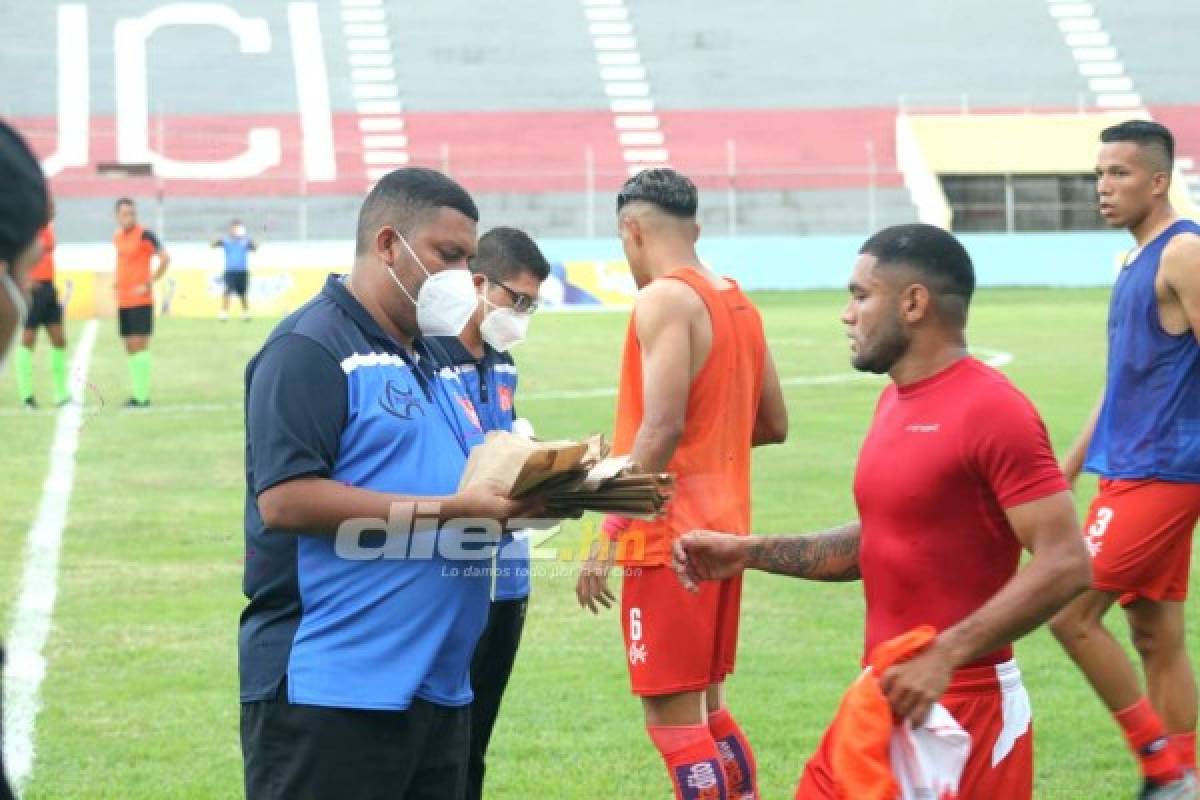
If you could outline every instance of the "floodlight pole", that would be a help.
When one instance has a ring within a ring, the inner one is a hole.
[[[871,235],[876,231],[877,225],[877,168],[874,142],[868,139],[865,143],[866,148],[868,177],[867,196],[867,234]]]
[[[303,167],[300,172],[300,184],[299,188],[300,196],[300,200],[298,212],[298,238],[302,241],[308,241],[309,209],[309,202],[307,177]]]
[[[736,141],[732,138],[728,138],[726,144],[727,168],[728,183],[727,188],[728,234],[731,238],[737,236],[737,228],[738,202],[736,186],[736,171],[737,167],[736,156]]]
[[[155,169],[154,175],[156,202],[156,215],[157,233],[162,241],[166,241],[164,191],[163,180]],[[157,152],[161,154],[165,153],[164,144],[165,136],[164,118],[161,103],[157,106],[156,125]]]
[[[596,212],[595,203],[596,197],[595,154],[591,146],[585,148],[584,156],[585,164],[585,229],[587,239],[593,239],[596,235]]]

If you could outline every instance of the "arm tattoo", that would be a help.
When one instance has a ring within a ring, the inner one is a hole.
[[[749,567],[767,572],[820,581],[852,581],[861,579],[859,566],[860,524],[855,522],[819,534],[779,537],[762,537],[756,539],[750,552]]]

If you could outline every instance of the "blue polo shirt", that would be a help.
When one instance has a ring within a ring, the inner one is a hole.
[[[230,272],[243,272],[248,270],[248,253],[256,248],[255,242],[247,236],[234,236],[230,233],[219,238],[218,243],[224,251],[225,259],[225,271]]]
[[[484,430],[511,430],[516,415],[514,401],[518,378],[515,362],[508,354],[496,350],[485,343],[483,359],[477,360],[457,337],[434,337],[432,349],[444,368],[439,374],[452,384],[462,382]],[[493,596],[496,600],[526,599],[530,593],[530,543],[527,536],[514,536],[506,532],[503,536],[496,554]]]
[[[291,703],[357,709],[404,710],[415,696],[439,705],[460,706],[473,700],[469,680],[470,659],[489,612],[489,550],[472,560],[462,560],[462,530],[404,532],[399,556],[360,560],[339,556],[333,536],[266,529],[257,509],[257,496],[271,486],[302,477],[319,477],[381,492],[441,497],[455,493],[470,448],[483,440],[462,383],[439,378],[425,341],[415,341],[412,354],[388,336],[348,291],[340,276],[330,276],[320,294],[279,324],[245,370],[246,471],[244,592],[249,601],[241,616],[239,632],[240,695],[243,703],[272,698],[285,677]],[[383,548],[385,532],[368,532],[358,540],[364,549]]]

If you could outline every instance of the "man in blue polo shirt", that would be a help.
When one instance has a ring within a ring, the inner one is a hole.
[[[387,174],[371,191],[360,210],[355,262],[349,277],[331,276],[320,294],[278,325],[246,370],[246,550],[244,590],[249,600],[240,622],[241,735],[248,800],[314,798],[461,798],[465,789],[469,731],[470,661],[489,609],[490,550],[479,545],[478,523],[522,517],[537,509],[482,487],[456,492],[469,449],[483,437],[461,383],[439,379],[426,336],[459,334],[476,307],[477,295],[466,265],[476,249],[477,207],[455,182],[432,170],[405,168]],[[476,532],[454,526],[469,517]]]
[[[242,321],[250,321],[248,301],[248,254],[258,249],[255,241],[249,237],[245,227],[239,219],[233,219],[228,233],[212,241],[212,248],[220,247],[224,253],[224,263],[222,306],[218,317],[222,321],[228,321],[230,297],[235,294],[239,297],[242,308]]]
[[[445,369],[440,371],[444,380],[463,383],[483,430],[514,430],[517,368],[507,350],[524,339],[542,285],[551,268],[535,242],[521,230],[499,226],[480,237],[477,254],[469,264],[480,298],[478,308],[459,337],[436,338]],[[529,538],[504,534],[495,560],[491,607],[485,629],[475,651],[471,671],[474,700],[471,713],[471,744],[467,800],[481,799],[486,751],[520,643],[530,588]]]

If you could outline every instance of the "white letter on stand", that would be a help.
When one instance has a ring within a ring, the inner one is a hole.
[[[117,94],[117,158],[124,163],[153,163],[157,175],[167,179],[235,180],[256,176],[279,164],[281,159],[280,133],[274,128],[252,128],[248,133],[248,148],[239,155],[223,161],[203,162],[172,160],[150,148],[148,130],[149,117],[146,60],[146,46],[150,36],[160,28],[172,25],[206,25],[223,27],[237,37],[241,51],[248,54],[264,54],[271,50],[270,31],[264,18],[242,18],[232,7],[217,3],[175,3],[157,8],[140,18],[119,20],[115,26],[116,84],[120,89]]]

